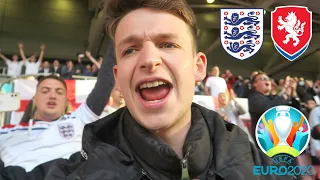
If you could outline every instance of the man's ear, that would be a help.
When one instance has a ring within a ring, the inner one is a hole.
[[[113,72],[115,80],[115,87],[116,89],[120,89],[120,85],[118,79],[117,72],[118,68],[117,65],[114,65],[113,70]]]
[[[195,61],[196,62],[195,67],[195,81],[197,82],[201,82],[206,76],[207,63],[207,59],[204,53],[200,52],[198,53],[197,53]]]

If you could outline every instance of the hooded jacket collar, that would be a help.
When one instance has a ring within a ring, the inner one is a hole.
[[[181,158],[180,160],[174,150],[153,135],[137,123],[129,113],[125,113],[124,120],[124,135],[128,140],[129,144],[133,151],[133,155],[138,159],[140,164],[147,172],[152,179],[162,179],[163,174],[171,179],[177,179],[181,178],[183,164]],[[187,135],[185,143],[183,147],[184,158],[182,159],[187,163],[190,177],[195,178],[199,178],[199,176],[207,171],[211,163],[212,155],[212,146],[207,125],[199,109],[193,106],[192,111],[192,124]],[[151,167],[158,171],[148,171]]]
[[[252,147],[248,138],[247,134],[233,124],[227,123],[215,112],[202,107],[196,104],[192,104],[192,128],[189,130],[188,139],[185,145],[191,144],[191,153],[189,157],[189,172],[191,177],[201,177],[197,179],[205,179],[212,176],[213,177],[208,179],[215,179],[214,175],[225,179],[254,180],[262,178],[252,174],[252,169],[253,165],[267,165],[271,164],[271,160],[262,154],[259,153],[257,149]],[[133,166],[141,168],[135,168],[141,175],[141,170],[143,169],[157,180],[160,175],[160,171],[165,174],[159,179],[177,179],[181,172],[180,161],[171,148],[160,142],[136,124],[132,117],[124,117],[129,113],[128,109],[124,107],[100,120],[85,126],[83,136],[83,149],[88,159],[98,159],[105,162],[111,161],[115,161],[115,158],[127,167]],[[131,131],[129,128],[125,130],[125,123],[131,124],[135,126]],[[205,172],[208,164],[210,164],[209,173]],[[206,156],[207,152],[210,152],[210,157]],[[169,177],[170,172],[175,172]],[[196,158],[197,154],[201,156]],[[134,147],[131,146],[134,142]],[[129,137],[134,135],[136,137]]]

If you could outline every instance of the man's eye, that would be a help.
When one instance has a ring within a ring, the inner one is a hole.
[[[176,46],[172,43],[163,43],[161,46],[161,48],[175,48]]]
[[[129,49],[128,49],[124,51],[124,55],[128,55],[133,53],[137,50],[131,48]]]

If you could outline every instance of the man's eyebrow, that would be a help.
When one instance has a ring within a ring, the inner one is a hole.
[[[46,87],[41,87],[41,90],[48,90],[52,89],[59,90],[64,90],[64,88],[52,88],[45,86]]]
[[[135,35],[131,35],[125,38],[118,44],[118,48],[124,45],[125,44],[131,43],[138,42],[143,40],[143,37],[141,36]],[[152,40],[165,39],[176,39],[180,36],[178,34],[174,33],[158,33],[160,34],[152,35],[151,38]]]
[[[61,90],[65,91],[65,89],[63,88],[55,88],[55,90]]]
[[[51,88],[44,86],[46,87],[42,87],[39,89],[44,90],[50,90]]]

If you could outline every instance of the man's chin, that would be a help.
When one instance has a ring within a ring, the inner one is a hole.
[[[135,120],[138,123],[143,127],[148,130],[150,131],[154,131],[160,129],[161,129],[167,125],[165,124],[171,124],[165,121],[167,121],[172,118],[168,117],[170,116],[164,116],[163,113],[156,112],[150,113],[152,112],[141,112],[141,111],[135,114],[132,114],[132,116]]]
[[[61,117],[62,114],[57,112],[56,110],[54,111],[49,111],[51,110],[47,111],[45,112],[47,113],[45,113],[47,117],[48,117],[53,120],[57,119],[57,118]]]

